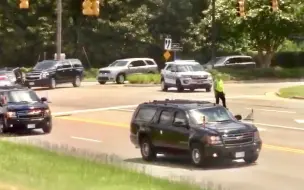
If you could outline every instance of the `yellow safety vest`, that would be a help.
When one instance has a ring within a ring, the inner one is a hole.
[[[219,92],[223,92],[224,88],[223,86],[223,82],[220,78],[220,80],[216,80],[215,90]]]

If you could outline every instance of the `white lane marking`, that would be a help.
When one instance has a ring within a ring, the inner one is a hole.
[[[250,108],[245,108],[249,110],[250,110],[254,109],[252,110],[266,111],[271,112],[286,113],[294,114],[297,112],[291,111],[278,110],[266,109],[260,109]]]
[[[100,143],[103,142],[98,140],[86,138],[80,137],[71,136],[72,139],[74,139],[86,141]]]
[[[295,119],[297,120],[295,120],[297,123],[304,124],[304,120]]]
[[[112,107],[98,108],[91,109],[77,110],[62,112],[58,112],[51,114],[56,117],[60,116],[64,116],[78,113],[84,113],[91,112],[104,111],[108,110],[117,109],[132,108],[137,106],[139,105],[127,105],[123,106],[116,106]]]
[[[263,126],[277,128],[286,129],[290,129],[295,130],[304,131],[304,127],[302,128],[294,127],[290,127],[278,125],[268,124],[263,123],[259,123],[253,122],[253,124]],[[245,122],[244,120],[244,123],[248,123],[252,124],[252,122]]]

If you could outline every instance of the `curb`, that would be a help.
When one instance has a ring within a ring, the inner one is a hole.
[[[224,81],[224,83],[233,83],[231,84],[237,83],[235,84],[240,83],[274,83],[291,82],[304,82],[304,78],[300,78],[302,79],[265,79],[249,80],[239,80],[241,81],[236,80]]]
[[[293,99],[300,100],[304,100],[304,97],[300,96],[294,96],[290,98],[286,98],[282,97],[281,96],[279,92],[276,92],[275,95],[281,98],[288,99]]]

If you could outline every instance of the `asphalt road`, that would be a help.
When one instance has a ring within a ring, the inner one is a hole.
[[[256,165],[247,166],[242,162],[238,161],[231,163],[214,163],[209,168],[197,169],[193,168],[187,159],[183,158],[173,159],[160,158],[156,163],[150,164],[141,161],[140,152],[129,142],[129,124],[132,113],[138,103],[155,99],[176,98],[205,99],[213,101],[213,93],[207,93],[203,91],[178,93],[173,89],[169,92],[161,92],[159,87],[124,87],[120,85],[95,85],[89,84],[79,88],[64,87],[53,90],[37,90],[39,96],[47,96],[51,102],[52,114],[59,115],[71,114],[67,116],[63,116],[54,119],[54,131],[49,135],[34,135],[17,138],[33,140],[37,139],[63,145],[67,145],[100,153],[105,153],[119,155],[126,163],[136,163],[139,167],[145,166],[147,171],[153,175],[170,177],[175,176],[182,176],[202,184],[211,182],[229,189],[238,190],[244,189],[249,190],[291,190],[303,190],[304,180],[303,172],[304,146],[303,136],[304,132],[304,123],[300,122],[304,119],[304,101],[294,100],[287,100],[264,95],[268,92],[272,92],[281,87],[291,85],[291,83],[270,83],[266,84],[227,84],[225,88],[228,101],[228,107],[235,114],[240,113],[244,118],[253,108],[255,123],[260,130],[264,145],[259,159]]]

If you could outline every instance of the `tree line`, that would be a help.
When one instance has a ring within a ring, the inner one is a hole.
[[[163,52],[164,37],[170,35],[174,42],[180,42],[184,50],[177,55],[181,58],[196,59],[202,62],[208,61],[211,56],[211,0],[103,0],[99,17],[89,17],[82,14],[82,0],[63,0],[63,13],[62,48],[67,57],[80,58],[88,67],[98,67],[106,65],[117,59],[129,57],[152,57],[159,63],[164,63]],[[278,49],[290,36],[304,34],[304,6],[301,0],[289,0],[279,1],[279,11],[271,11],[270,0],[246,0],[245,9],[246,17],[237,17],[236,0],[216,0],[216,41],[217,55],[233,53],[242,53],[255,52],[261,67],[271,67],[271,60]],[[37,61],[45,59],[53,59],[56,49],[56,0],[31,0],[29,9],[21,10],[15,0],[0,1],[0,60],[2,66],[33,66]]]

